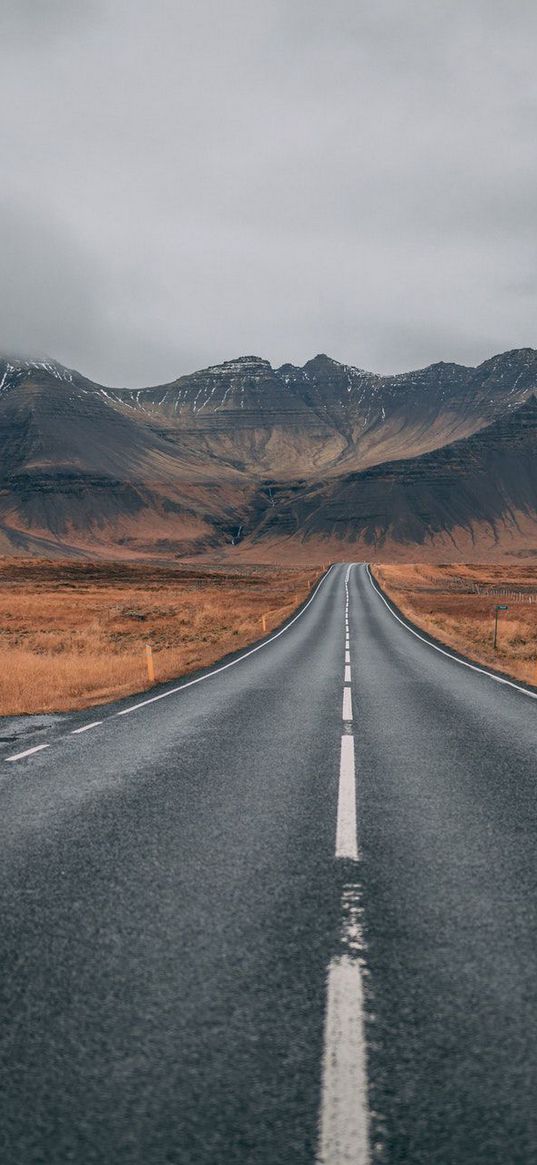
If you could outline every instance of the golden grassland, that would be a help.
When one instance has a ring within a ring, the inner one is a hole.
[[[436,565],[375,565],[374,573],[384,590],[406,616],[430,634],[473,659],[530,684],[537,685],[537,566],[448,564]],[[509,610],[499,612],[497,649],[493,646],[496,604],[508,604]]]
[[[117,564],[15,560],[0,560],[0,715],[80,709],[148,688],[145,645],[151,644],[157,682],[177,677],[207,665],[263,636],[262,616],[266,613],[267,632],[279,624],[306,598],[319,575],[319,569],[247,568],[215,570]]]

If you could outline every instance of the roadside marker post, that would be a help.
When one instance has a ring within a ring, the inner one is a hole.
[[[294,594],[291,601],[283,606],[274,610],[266,612],[260,616],[261,625],[264,633],[267,631],[267,618],[269,614],[276,615],[280,612],[288,609],[288,608],[299,604],[300,598],[299,594]]]
[[[504,604],[497,604],[495,610],[495,620],[494,637],[494,641],[493,645],[495,651],[497,648],[498,619],[499,611],[505,611],[510,610],[508,606]]]
[[[145,646],[148,680],[149,684],[153,684],[155,681],[155,675],[152,648],[150,644],[146,644]]]

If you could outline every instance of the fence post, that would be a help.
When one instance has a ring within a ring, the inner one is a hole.
[[[155,675],[152,648],[150,644],[146,644],[145,646],[148,680],[149,684],[153,684],[155,681]]]

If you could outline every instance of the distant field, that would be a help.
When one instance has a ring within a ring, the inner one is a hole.
[[[138,691],[148,686],[144,644],[152,645],[157,683],[208,665],[262,636],[262,614],[267,613],[267,631],[283,621],[308,595],[319,569],[248,568],[212,570],[96,563],[0,560],[0,715],[78,709]]]
[[[537,685],[537,566],[493,566],[452,564],[440,566],[420,565],[375,566],[374,573],[383,588],[405,615],[432,635],[474,659],[531,684]],[[497,648],[493,646],[495,606],[506,603],[510,609],[499,612]]]

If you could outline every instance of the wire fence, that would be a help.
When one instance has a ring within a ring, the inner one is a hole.
[[[450,579],[446,589],[453,593],[476,595],[482,597],[505,598],[514,603],[537,604],[537,587],[528,586],[516,588],[477,583],[470,579]]]

